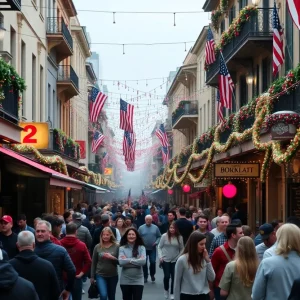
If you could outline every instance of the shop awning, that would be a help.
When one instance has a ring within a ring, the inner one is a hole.
[[[95,185],[86,183],[85,184],[86,187],[96,191],[96,193],[98,193],[102,194],[106,192],[110,192],[110,191]]]
[[[85,183],[81,181],[72,178],[68,176],[55,171],[36,162],[11,150],[6,148],[0,147],[0,153],[1,153],[29,166],[49,175],[50,179],[50,185],[52,185],[64,187],[68,187],[76,189],[82,189],[82,187]]]

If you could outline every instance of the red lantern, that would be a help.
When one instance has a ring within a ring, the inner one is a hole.
[[[191,189],[191,187],[187,184],[183,186],[183,190],[185,193],[189,193]]]
[[[237,194],[237,190],[236,186],[235,186],[231,183],[229,183],[223,187],[223,195],[227,198],[232,198]]]
[[[169,191],[168,189],[168,194],[171,195],[173,194],[173,190],[171,188]]]

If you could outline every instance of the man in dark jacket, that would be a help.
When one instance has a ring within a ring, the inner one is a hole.
[[[117,239],[117,235],[116,230],[115,228],[110,226],[110,222],[109,221],[110,219],[108,214],[103,214],[101,215],[102,225],[94,231],[93,240],[93,245],[91,251],[92,254],[94,248],[100,241],[100,235],[103,229],[103,228],[108,227],[111,229],[116,239]]]
[[[77,225],[71,221],[66,227],[66,237],[61,240],[62,247],[65,247],[71,258],[75,266],[76,270],[76,277],[73,288],[71,292],[73,300],[81,299],[82,293],[82,287],[83,285],[82,278],[89,270],[91,266],[91,258],[88,250],[85,244],[76,237],[77,233]]]
[[[39,300],[39,298],[34,287],[32,283],[23,278],[18,276],[18,273],[14,269],[12,265],[6,260],[4,260],[2,250],[0,250],[0,300]]]
[[[15,258],[9,261],[10,263],[18,273],[22,277],[27,280],[33,283],[34,285],[40,300],[49,300],[58,299],[60,294],[60,289],[58,281],[55,270],[52,264],[48,261],[44,259],[38,257],[34,252],[35,242],[35,238],[33,233],[28,231],[21,231],[18,236],[17,246],[20,252]]]
[[[17,238],[17,234],[15,234],[12,230],[13,225],[13,221],[12,217],[8,215],[5,215],[1,218],[0,223],[0,247],[4,249],[7,253],[10,259],[12,259],[18,252],[17,245],[16,247]]]
[[[179,209],[179,215],[180,215],[178,219],[175,223],[177,226],[179,232],[182,236],[183,237],[184,245],[185,245],[190,235],[193,231],[193,226],[191,222],[187,220],[186,215],[186,209],[182,207],[180,208]]]
[[[50,241],[51,229],[51,224],[46,221],[40,221],[36,227],[36,242],[35,253],[40,257],[47,260],[52,263],[56,272],[62,294],[63,299],[69,299],[69,295],[74,283],[76,271],[75,267],[72,261],[65,248],[61,246],[55,244]],[[64,288],[63,272],[66,272],[67,278],[67,283]]]

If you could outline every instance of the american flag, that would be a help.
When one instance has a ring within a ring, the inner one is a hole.
[[[134,106],[121,99],[120,100],[120,128],[124,130],[129,132],[133,132],[133,120]]]
[[[147,197],[145,195],[144,190],[142,190],[142,194],[140,198],[139,203],[140,205],[144,205],[147,204]]]
[[[167,147],[169,145],[168,140],[168,138],[163,124],[161,124],[158,129],[157,129],[155,133],[156,135],[159,139],[162,145],[163,146]]]
[[[225,120],[223,114],[223,106],[221,105],[220,98],[220,94],[218,88],[217,90],[217,94],[216,98],[217,104],[217,111],[218,121],[221,121],[223,123]]]
[[[127,169],[132,169],[134,170],[135,155],[136,141],[135,134],[127,131],[124,132],[123,143],[123,154],[125,157],[125,163],[127,167]]]
[[[96,154],[97,150],[105,138],[105,136],[101,133],[99,133],[101,132],[97,130],[94,132],[93,139],[91,149],[94,154],[95,152]]]
[[[220,54],[220,60],[219,81],[219,86],[220,100],[220,104],[224,107],[230,109],[232,109],[232,96],[234,85],[234,84],[226,66],[222,53],[221,51]]]
[[[283,30],[280,24],[280,22],[279,17],[277,11],[276,4],[274,1],[273,16],[273,44],[273,76],[275,76],[278,72],[280,68],[284,61],[283,40]]]
[[[108,163],[109,159],[109,154],[108,153],[104,153],[104,155],[102,159],[102,163],[101,167],[103,171],[104,171]]]
[[[287,2],[290,14],[292,18],[294,23],[298,28],[300,31],[300,1],[298,0],[287,0]]]
[[[100,114],[103,107],[108,96],[99,91],[97,88],[93,87],[91,91],[91,98],[92,103],[90,111],[90,118],[91,122],[97,122],[99,114]]]
[[[169,159],[169,148],[167,147],[162,146],[161,151],[162,149],[162,154],[163,164],[164,164],[168,163]]]
[[[205,61],[206,65],[209,65],[215,62],[216,61],[215,52],[215,43],[212,31],[209,27],[208,29],[206,42],[205,53]]]

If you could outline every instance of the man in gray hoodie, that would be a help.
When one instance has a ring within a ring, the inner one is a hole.
[[[77,212],[73,214],[72,217],[73,222],[77,225],[77,237],[80,241],[84,242],[89,250],[91,249],[92,243],[92,238],[88,228],[82,225],[82,214],[78,212]]]
[[[152,224],[152,216],[148,214],[145,218],[145,224],[139,227],[138,231],[144,242],[146,250],[146,263],[143,267],[144,275],[144,281],[146,284],[148,277],[148,268],[147,264],[148,258],[149,256],[150,266],[150,271],[151,281],[153,282],[155,281],[156,265],[156,247],[159,243],[161,236],[161,234],[159,228],[154,224]]]

